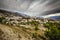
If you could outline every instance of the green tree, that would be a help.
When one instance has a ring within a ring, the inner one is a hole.
[[[35,31],[36,31],[40,28],[38,28],[39,22],[37,21],[32,21],[32,23],[33,23],[35,27]]]
[[[45,31],[45,35],[48,39],[49,37],[49,40],[60,40],[60,29],[58,28],[58,24],[56,23],[50,23],[52,24],[47,23],[49,24],[49,28],[48,31]]]

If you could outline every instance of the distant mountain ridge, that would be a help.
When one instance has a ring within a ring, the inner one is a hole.
[[[54,13],[56,14],[51,14],[43,16],[41,17],[46,18],[52,19],[59,20],[60,20],[60,13]]]
[[[0,15],[2,12],[2,14],[10,16],[10,15],[19,16],[25,18],[46,18],[51,19],[60,20],[60,13],[51,14],[43,16],[37,17],[32,17],[23,13],[15,12],[13,11],[9,11],[0,9]]]
[[[51,16],[53,17],[49,17],[52,19],[60,20],[60,16]]]
[[[16,16],[20,16],[25,18],[29,18],[31,17],[27,15],[22,13],[15,12],[4,10],[0,9],[0,13],[3,13],[4,15],[8,14],[9,15],[10,14],[11,16],[11,14]]]

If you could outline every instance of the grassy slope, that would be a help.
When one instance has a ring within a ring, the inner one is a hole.
[[[3,36],[4,34],[7,39],[6,38],[6,40],[10,39],[8,40],[20,40],[18,39],[25,40],[29,40],[28,38],[30,38],[30,39],[31,40],[31,38],[29,37],[31,37],[30,34],[22,30],[22,28],[10,26],[8,26],[0,24],[0,30],[3,32]],[[7,38],[8,35],[9,38]],[[5,39],[4,37],[2,38]],[[2,35],[1,34],[1,36],[2,36]]]
[[[40,30],[36,31],[37,34],[36,37],[38,37],[37,39],[32,38],[33,36],[32,35],[35,31],[30,29],[27,29],[23,27],[19,27],[9,26],[1,24],[0,25],[0,30],[4,33],[1,35],[0,36],[3,40],[5,39],[8,40],[38,40],[38,39],[39,37],[37,35],[43,35],[43,34],[42,30]],[[4,36],[2,38],[2,35],[6,35]],[[0,32],[0,34],[1,34],[1,33]],[[1,40],[1,39],[0,38],[0,40]]]

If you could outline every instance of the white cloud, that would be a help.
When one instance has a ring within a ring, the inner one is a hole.
[[[55,1],[53,0],[54,1],[50,0],[0,0],[0,8],[2,8],[10,10],[16,10],[20,12],[22,12],[31,16],[32,14],[32,16],[41,15],[41,14],[46,12],[47,11],[54,10],[52,9],[60,8],[59,4],[60,6],[60,1],[58,0],[57,1],[56,3],[56,0]],[[1,3],[1,1],[2,1],[2,2]]]

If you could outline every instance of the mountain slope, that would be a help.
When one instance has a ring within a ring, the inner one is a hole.
[[[23,28],[15,27],[11,27],[4,25],[0,24],[0,40],[33,40],[31,34],[27,33],[26,32],[21,29]]]
[[[15,16],[19,16],[25,18],[30,18],[30,16],[22,13],[16,12],[5,10],[0,9],[0,15],[2,12],[3,15],[12,16],[10,15]]]

